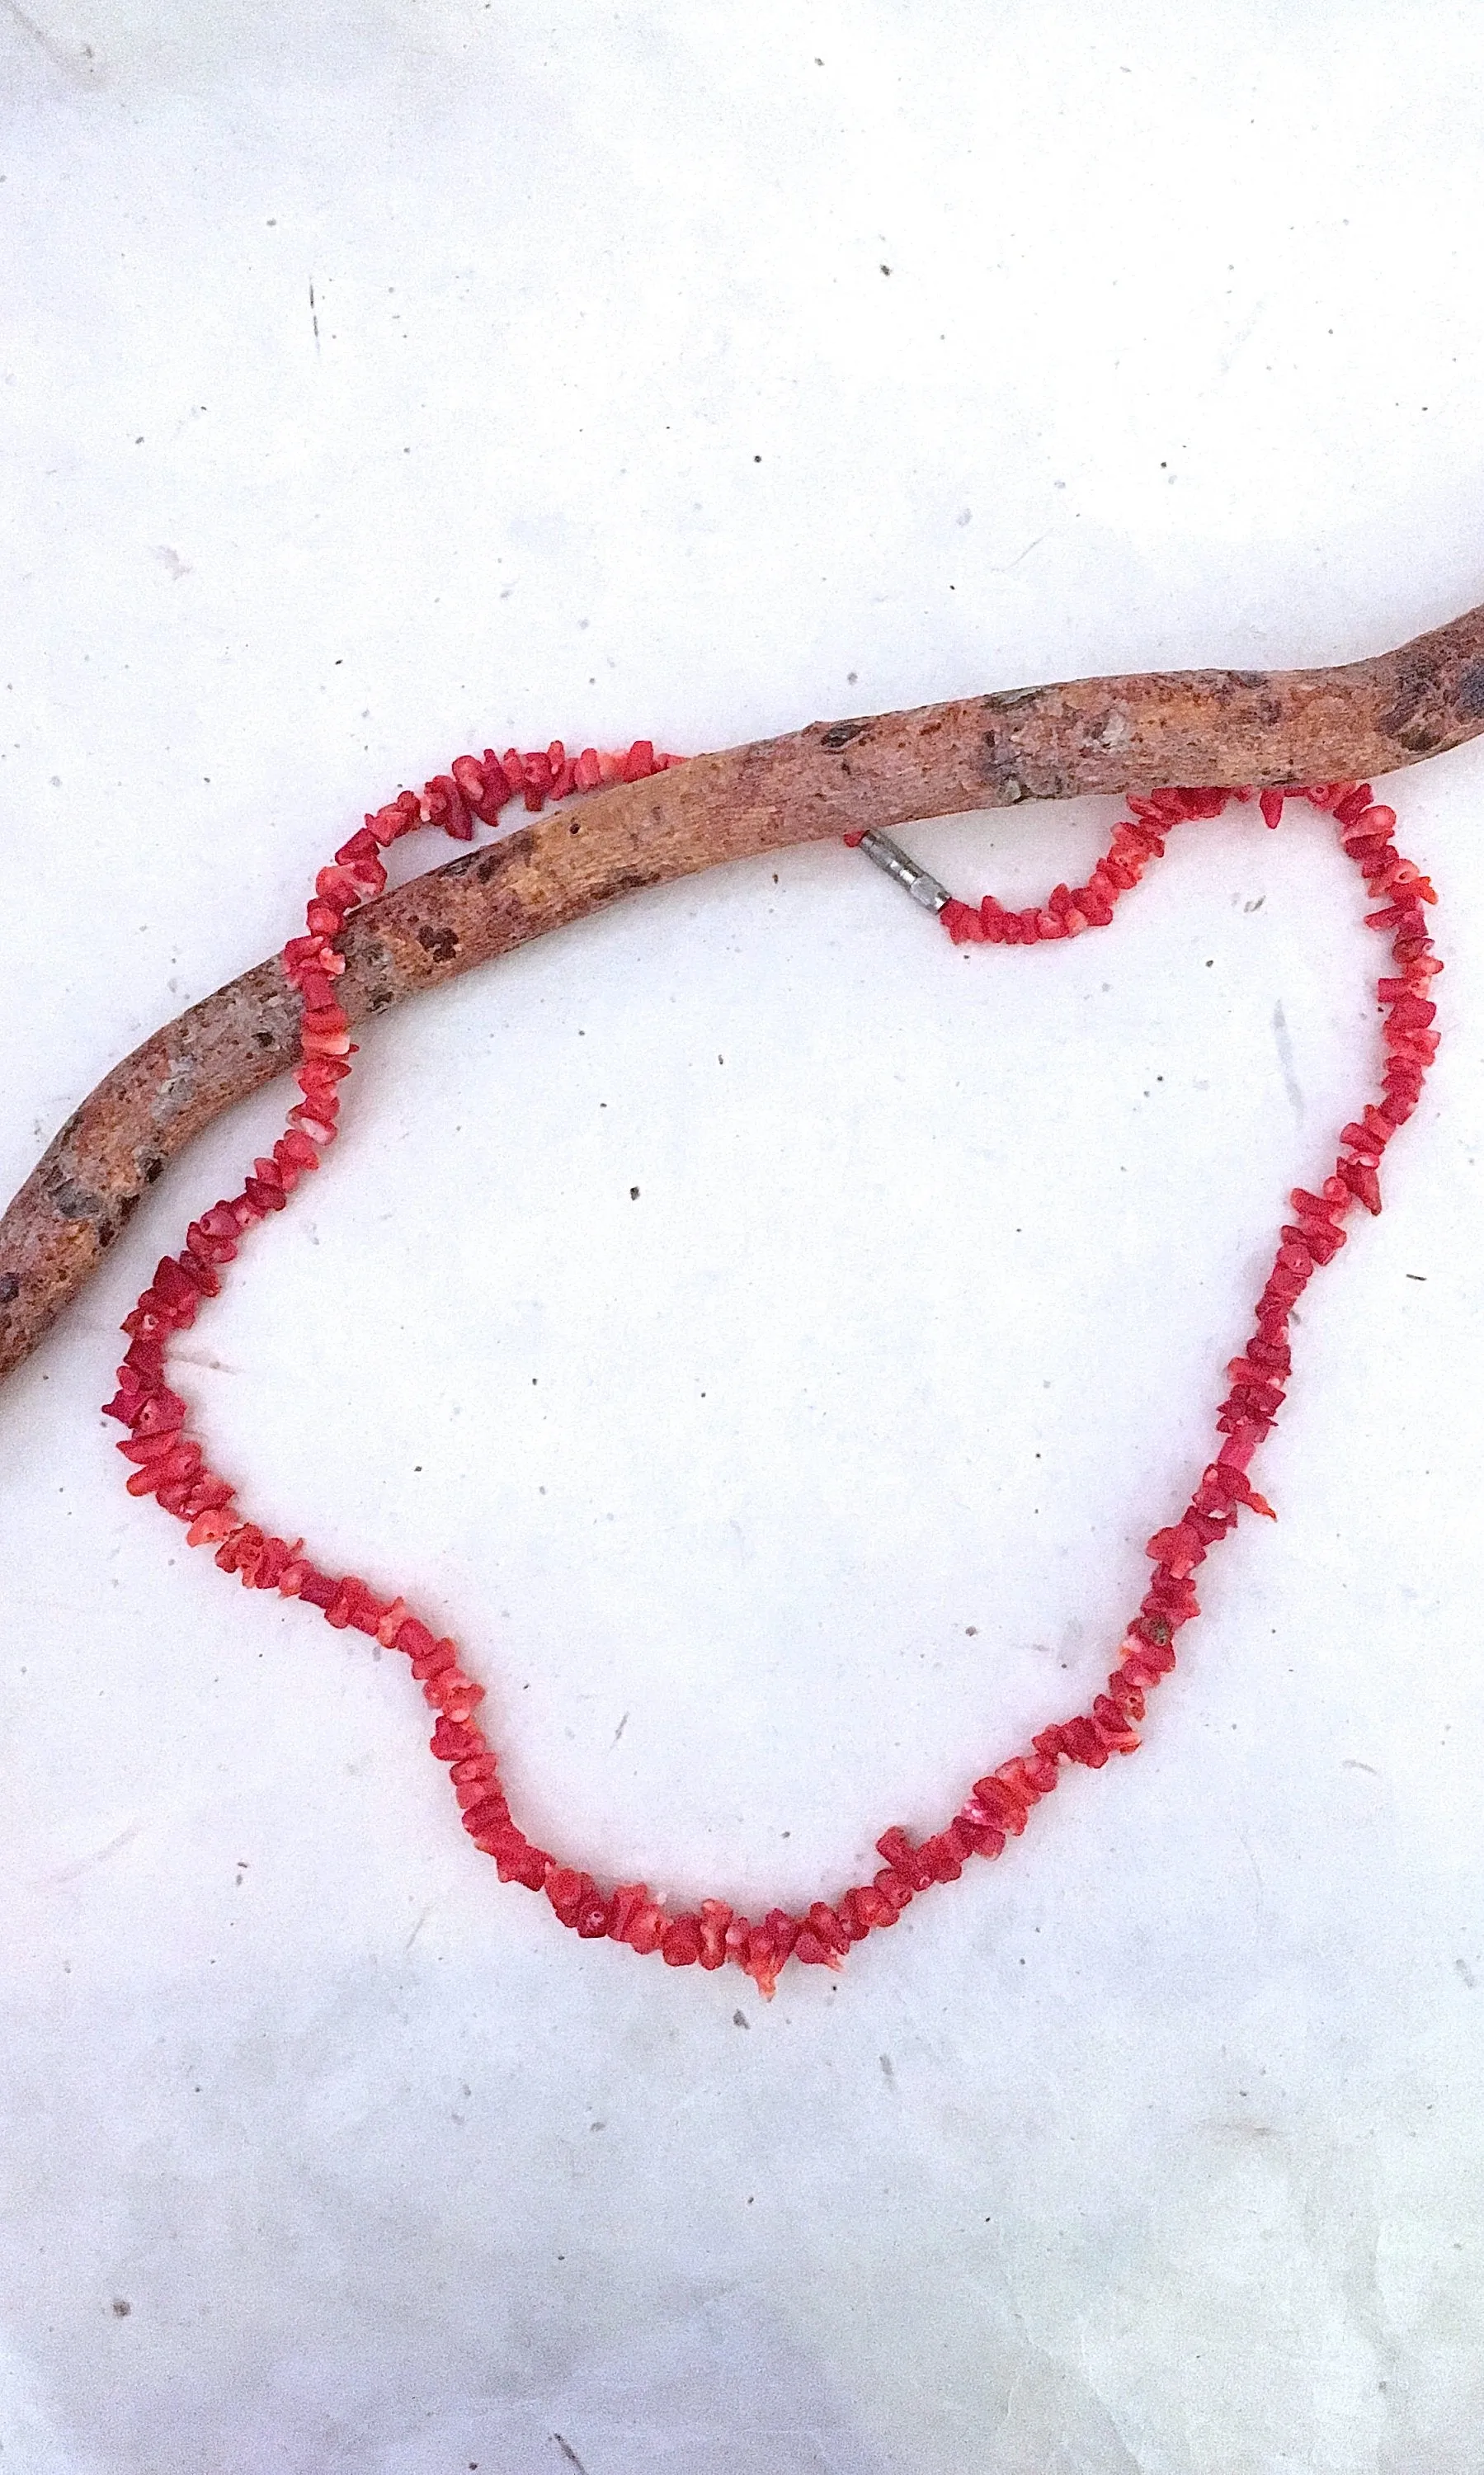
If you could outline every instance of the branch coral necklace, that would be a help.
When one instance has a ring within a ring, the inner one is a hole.
[[[1192,1574],[1246,1509],[1272,1517],[1247,1474],[1257,1447],[1275,1424],[1290,1376],[1289,1314],[1313,1274],[1345,1244],[1344,1219],[1357,1205],[1379,1212],[1378,1162],[1395,1132],[1414,1112],[1438,1041],[1428,986],[1442,968],[1423,924],[1433,887],[1393,845],[1394,810],[1373,800],[1370,784],[1326,783],[1289,794],[1330,815],[1374,900],[1366,925],[1390,934],[1394,971],[1375,985],[1383,1016],[1380,1093],[1342,1129],[1334,1168],[1315,1192],[1297,1188],[1247,1343],[1228,1366],[1233,1383],[1215,1422],[1223,1440],[1177,1521],[1149,1539],[1154,1577],[1091,1708],[1040,1730],[1028,1749],[979,1777],[950,1822],[918,1844],[892,1826],[875,1844],[884,1863],[871,1878],[797,1916],[776,1906],[755,1922],[716,1898],[672,1914],[641,1882],[601,1889],[593,1876],[531,1843],[513,1819],[495,1753],[475,1715],[485,1692],[462,1668],[454,1642],[439,1636],[399,1597],[383,1602],[358,1577],[327,1575],[293,1542],[247,1522],[234,1507],[235,1486],[209,1469],[166,1373],[170,1336],[190,1326],[248,1231],[283,1205],[336,1135],[340,1084],[355,1052],[334,985],[346,967],[336,942],[350,914],[387,885],[380,851],[409,831],[432,824],[464,841],[518,795],[533,814],[549,798],[645,777],[683,761],[638,741],[623,754],[569,754],[556,741],[545,750],[458,757],[447,772],[372,814],[317,877],[304,934],[283,947],[282,971],[303,1003],[300,1098],[270,1156],[256,1159],[240,1195],[216,1203],[190,1225],[182,1253],[164,1258],[122,1328],[131,1338],[107,1412],[128,1429],[129,1492],[152,1496],[245,1585],[311,1604],[336,1629],[352,1627],[404,1654],[436,1719],[429,1749],[449,1767],[466,1830],[505,1880],[543,1894],[559,1921],[586,1938],[606,1938],[673,1966],[740,1967],[767,1998],[788,1961],[830,1967],[934,1885],[958,1878],[970,1857],[997,1858],[1070,1763],[1096,1768],[1137,1748],[1148,1695],[1175,1665],[1175,1633],[1199,1611]],[[1135,798],[1084,886],[1057,885],[1043,905],[1011,912],[987,895],[977,908],[956,900],[883,834],[848,835],[964,943],[1049,943],[1105,924],[1180,821],[1216,817],[1243,790],[1165,789]],[[1259,807],[1270,827],[1280,821],[1285,793],[1263,790]]]

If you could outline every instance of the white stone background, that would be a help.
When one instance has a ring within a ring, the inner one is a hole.
[[[3,1394],[3,2469],[36,2475],[1472,2475],[1484,2454],[1479,1277],[1484,748],[1399,777],[1403,839],[1442,886],[1444,1055],[1369,1222],[1304,1305],[1293,1400],[1256,1472],[1282,1515],[1228,1547],[1136,1761],[1069,1777],[1024,1844],[765,2008],[748,1984],[576,1942],[465,1842],[401,1663],[225,1582],[159,1512],[129,1502],[103,1420],[119,1321],[157,1258],[278,1124],[281,1090],[234,1115],[171,1169],[92,1287]],[[718,747],[826,718],[1107,670],[1340,661],[1397,643],[1481,597],[1480,16],[1455,5],[656,0],[656,5],[10,0],[2,26],[7,463],[1,1188],[123,1050],[289,934],[312,871],[370,805],[485,740]],[[181,1349],[185,1386],[248,1501],[455,1630],[482,1678],[526,1818],[600,1873],[766,1903],[855,1879],[888,1821],[931,1827],[979,1768],[1092,1690],[1194,1471],[1291,1182],[1318,1177],[1375,1052],[1354,880],[1304,810],[1269,837],[1250,813],[1185,831],[1110,933],[1040,954],[959,953],[858,858],[819,845],[637,897],[376,1026],[334,1159]],[[1087,863],[1116,808],[1089,801],[910,835],[960,890],[1029,893]]]

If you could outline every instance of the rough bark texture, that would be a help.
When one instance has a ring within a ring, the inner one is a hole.
[[[935,815],[1164,785],[1278,784],[1382,775],[1484,731],[1484,606],[1383,656],[1333,669],[1277,674],[1229,671],[1119,676],[1033,688],[831,724],[718,753],[551,812],[369,905],[347,926],[343,1005],[355,1021],[639,889],[766,849]],[[94,1268],[165,1163],[219,1114],[298,1062],[299,1003],[271,959],[195,1006],[126,1058],[66,1122],[0,1221],[0,1377],[26,1357]]]

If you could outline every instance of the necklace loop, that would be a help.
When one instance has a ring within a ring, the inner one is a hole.
[[[958,1878],[971,1857],[997,1858],[1069,1764],[1096,1769],[1138,1748],[1149,1694],[1176,1665],[1175,1633],[1200,1611],[1192,1576],[1245,1510],[1273,1517],[1247,1472],[1282,1405],[1291,1372],[1290,1315],[1310,1278],[1347,1243],[1343,1223],[1355,1207],[1380,1212],[1379,1160],[1415,1108],[1439,1041],[1429,987],[1442,967],[1423,923],[1432,885],[1393,845],[1394,811],[1351,781],[1260,793],[1263,821],[1276,827],[1288,796],[1330,815],[1377,905],[1365,924],[1390,936],[1394,969],[1375,983],[1382,1022],[1380,1090],[1341,1131],[1334,1167],[1314,1191],[1296,1187],[1249,1337],[1227,1367],[1232,1384],[1215,1421],[1222,1441],[1176,1520],[1148,1540],[1154,1574],[1102,1691],[1086,1710],[1039,1730],[1025,1751],[985,1771],[946,1825],[917,1844],[895,1826],[875,1842],[884,1863],[871,1878],[795,1915],[776,1906],[756,1922],[713,1897],[674,1915],[641,1882],[601,1890],[592,1875],[532,1844],[513,1819],[494,1751],[476,1717],[485,1690],[461,1665],[455,1641],[436,1635],[400,1595],[383,1601],[359,1577],[323,1572],[304,1549],[239,1515],[235,1485],[209,1469],[166,1372],[169,1342],[221,1288],[221,1272],[257,1223],[280,1210],[336,1136],[341,1090],[356,1050],[335,991],[346,965],[338,942],[350,914],[387,884],[380,852],[407,832],[431,824],[465,842],[517,795],[533,814],[549,798],[647,776],[683,761],[637,741],[627,751],[569,753],[558,740],[545,749],[458,756],[448,771],[371,815],[316,878],[303,934],[284,945],[281,968],[302,1004],[300,1094],[283,1133],[231,1199],[218,1201],[190,1225],[181,1253],[163,1258],[123,1327],[130,1339],[106,1413],[127,1428],[128,1492],[154,1497],[228,1575],[318,1607],[334,1629],[353,1628],[404,1654],[436,1719],[429,1749],[449,1769],[466,1830],[504,1879],[542,1893],[562,1924],[677,1966],[740,1967],[767,1997],[789,1960],[838,1969],[846,1952],[934,1885]],[[1044,904],[1011,913],[986,894],[977,906],[958,900],[887,835],[867,831],[845,837],[941,922],[955,943],[1048,943],[1104,925],[1181,821],[1218,817],[1237,792],[1176,787],[1134,798],[1084,886],[1055,886]]]

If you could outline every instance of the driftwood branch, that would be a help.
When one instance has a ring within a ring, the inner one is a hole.
[[[640,783],[613,788],[549,813],[370,904],[347,925],[342,1002],[353,1022],[642,888],[778,846],[941,814],[1170,784],[1277,784],[1382,775],[1484,731],[1484,606],[1383,656],[1333,669],[1275,674],[1229,671],[1119,676],[1028,689],[831,724],[702,757]],[[0,1377],[21,1362],[85,1282],[169,1159],[224,1111],[299,1062],[299,1001],[270,959],[201,1002],[146,1041],[109,1074],[62,1128],[0,1221]]]

